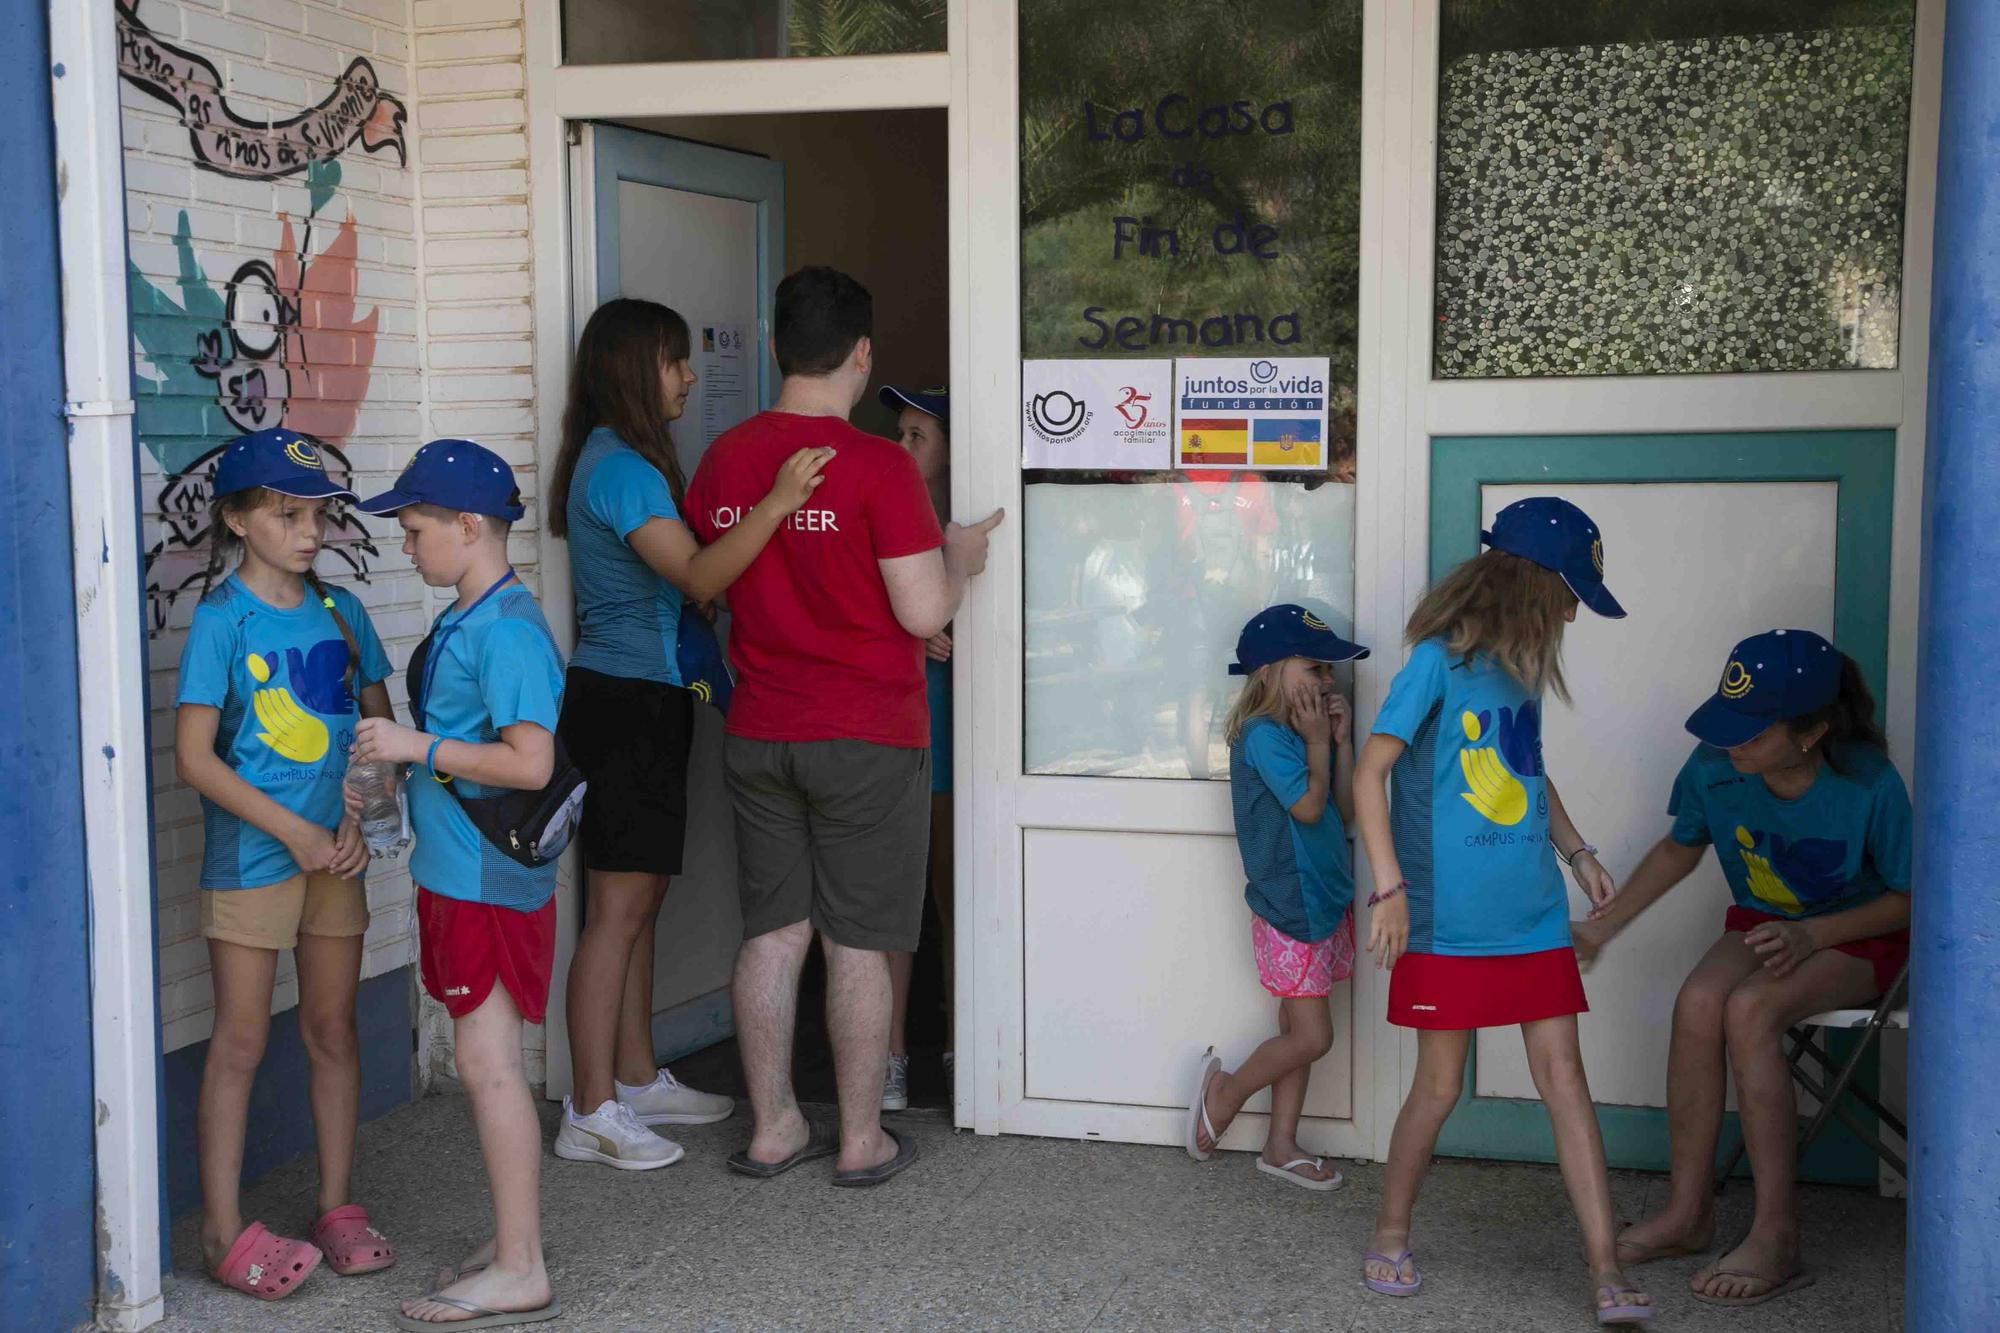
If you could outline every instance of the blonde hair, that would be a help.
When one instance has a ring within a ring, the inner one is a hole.
[[[1265,664],[1249,675],[1232,705],[1225,722],[1226,742],[1232,746],[1237,744],[1245,727],[1259,717],[1272,717],[1287,725],[1288,704],[1278,678],[1282,661]]]
[[[1453,657],[1490,656],[1532,695],[1548,691],[1566,703],[1570,700],[1560,660],[1569,610],[1578,601],[1559,574],[1525,558],[1490,549],[1456,567],[1428,591],[1411,617],[1404,636],[1409,644],[1440,637]]]

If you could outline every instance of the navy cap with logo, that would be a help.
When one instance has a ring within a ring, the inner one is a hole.
[[[356,495],[329,477],[319,448],[310,438],[285,428],[271,428],[243,436],[226,445],[215,467],[211,491],[218,498],[261,487],[290,496],[309,499],[335,497],[354,502]]]
[[[897,411],[905,407],[913,407],[938,419],[949,432],[950,422],[949,390],[945,387],[936,387],[920,390],[909,390],[894,386],[882,386],[877,396],[883,405]]]
[[[1839,694],[1845,657],[1820,635],[1805,629],[1776,629],[1745,639],[1732,649],[1715,694],[1688,718],[1685,729],[1707,744],[1726,749],[1746,744],[1775,723],[1810,714],[1832,702]]]
[[[495,453],[475,443],[460,439],[439,439],[422,446],[389,491],[360,502],[362,511],[385,516],[414,504],[431,504],[445,509],[491,516],[513,523],[526,513],[511,467]]]
[[[1278,604],[1265,609],[1248,621],[1239,635],[1235,662],[1227,668],[1230,675],[1248,675],[1267,665],[1295,656],[1328,663],[1346,662],[1368,657],[1371,650],[1337,636],[1326,622],[1307,609],[1295,604]]]
[[[1481,541],[1495,549],[1525,558],[1559,574],[1579,601],[1594,612],[1608,618],[1624,618],[1626,612],[1604,585],[1603,543],[1598,528],[1580,508],[1560,497],[1544,496],[1519,500],[1499,511],[1490,531],[1481,531]]]

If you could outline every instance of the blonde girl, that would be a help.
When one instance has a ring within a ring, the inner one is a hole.
[[[1370,898],[1368,947],[1381,967],[1392,967],[1388,1021],[1418,1030],[1418,1069],[1393,1131],[1383,1197],[1363,1274],[1367,1287],[1386,1296],[1413,1296],[1423,1283],[1410,1247],[1413,1206],[1441,1127],[1459,1099],[1470,1038],[1479,1027],[1520,1025],[1534,1082],[1551,1117],[1563,1176],[1582,1227],[1599,1323],[1636,1322],[1653,1314],[1649,1298],[1629,1285],[1618,1266],[1607,1168],[1578,1044],[1576,1016],[1587,1008],[1570,936],[1559,858],[1594,902],[1607,900],[1615,886],[1571,821],[1543,767],[1540,719],[1544,692],[1568,699],[1560,659],[1563,632],[1581,603],[1607,618],[1625,614],[1604,585],[1601,534],[1582,511],[1562,499],[1539,496],[1506,507],[1481,539],[1492,548],[1455,569],[1425,596],[1406,629],[1410,658],[1395,678],[1356,766],[1356,807],[1377,886]],[[1394,773],[1394,831],[1388,785]]]
[[[395,1253],[350,1194],[360,1083],[355,1004],[368,911],[361,878],[369,856],[354,819],[343,811],[342,787],[359,717],[390,717],[387,658],[363,607],[350,592],[323,586],[312,568],[323,543],[327,504],[356,498],[331,480],[312,441],[294,432],[271,428],[227,445],[215,469],[210,573],[181,657],[176,734],[177,774],[202,797],[205,831],[199,914],[211,961],[216,1013],[199,1096],[198,1124],[204,1261],[217,1281],[263,1300],[287,1296],[325,1258],[336,1273],[359,1274],[389,1267]],[[240,1214],[240,1179],[251,1085],[264,1053],[278,952],[295,954],[319,1169],[319,1192],[310,1242],[278,1236]],[[241,558],[218,584],[232,552]]]
[[[1321,1157],[1302,1152],[1296,1137],[1312,1064],[1325,1055],[1334,1040],[1328,998],[1335,983],[1351,975],[1355,957],[1351,905],[1353,886],[1345,823],[1353,818],[1353,756],[1349,706],[1334,684],[1330,664],[1366,658],[1369,650],[1337,637],[1324,622],[1302,607],[1285,603],[1262,611],[1243,628],[1230,673],[1249,677],[1227,720],[1234,822],[1246,878],[1253,950],[1262,984],[1278,1002],[1278,1035],[1262,1043],[1239,1069],[1224,1073],[1212,1047],[1203,1053],[1185,1124],[1185,1148],[1203,1162],[1249,1098],[1268,1086],[1272,1091],[1269,1127],[1256,1169],[1290,1184],[1316,1191],[1333,1190],[1342,1179]]]

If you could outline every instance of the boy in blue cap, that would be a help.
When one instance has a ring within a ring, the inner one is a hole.
[[[431,1295],[403,1303],[399,1327],[420,1329],[479,1320],[481,1327],[548,1320],[560,1313],[544,1268],[539,1229],[540,1128],[521,1063],[521,1025],[543,1021],[553,960],[555,863],[529,866],[493,849],[459,803],[496,789],[539,790],[551,781],[565,666],[540,609],[508,563],[507,532],[525,512],[511,468],[493,452],[466,440],[436,440],[422,447],[390,491],[362,502],[364,512],[396,516],[405,534],[403,548],[428,587],[455,587],[458,600],[437,618],[410,684],[411,709],[422,731],[374,718],[357,728],[356,760],[413,764],[409,792],[416,842],[410,866],[418,891],[421,972],[426,988],[454,1017],[457,1067],[471,1101],[495,1205],[495,1235],[456,1268],[456,1278]]]
[[[1681,768],[1668,802],[1671,829],[1643,858],[1619,895],[1572,928],[1579,955],[1590,957],[1697,866],[1711,845],[1732,893],[1720,936],[1690,972],[1676,999],[1667,1078],[1671,1179],[1665,1206],[1619,1235],[1620,1258],[1627,1264],[1708,1251],[1715,1238],[1713,1166],[1724,1106],[1725,1068],[1734,1073],[1743,1138],[1755,1179],[1756,1209],[1748,1237],[1689,1279],[1696,1299],[1728,1306],[1758,1305],[1811,1283],[1801,1264],[1795,1196],[1797,1105],[1779,1038],[1792,1023],[1812,1013],[1870,1003],[1895,985],[1909,952],[1912,808],[1905,784],[1888,757],[1870,692],[1857,664],[1818,634],[1804,629],[1776,629],[1744,639],[1731,650],[1713,695],[1688,718],[1686,728],[1700,742]]]

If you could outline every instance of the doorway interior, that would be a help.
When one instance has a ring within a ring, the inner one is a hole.
[[[621,294],[660,300],[686,315],[696,339],[696,370],[707,378],[674,431],[683,469],[691,475],[710,439],[775,398],[779,378],[768,352],[771,299],[781,276],[806,264],[839,267],[869,288],[875,300],[875,386],[930,387],[948,382],[950,365],[947,123],[942,109],[630,119],[579,127],[572,155],[573,333],[599,302]],[[690,766],[690,821],[685,871],[671,888],[656,937],[654,1031],[656,1050],[690,1086],[742,1096],[742,1077],[728,1004],[728,981],[740,928],[733,877],[734,847],[720,767],[721,718],[702,708]],[[907,1021],[911,1106],[942,1108],[950,1104],[942,1057],[949,1043],[944,933],[934,904],[927,902],[922,943],[913,970]],[[796,1051],[798,1096],[809,1102],[834,1102],[833,1067],[824,1033],[824,966],[815,950],[802,980]],[[558,1002],[551,1012],[549,1096],[566,1091],[568,1055]],[[858,428],[894,438],[898,415],[870,393],[853,413]],[[566,886],[563,919],[581,928],[580,894]],[[559,973],[575,943],[571,927],[559,937]]]

